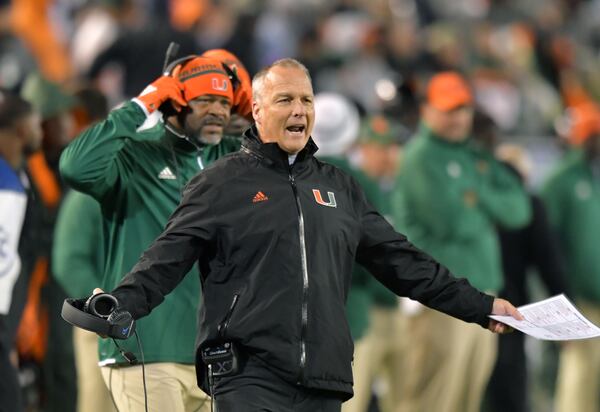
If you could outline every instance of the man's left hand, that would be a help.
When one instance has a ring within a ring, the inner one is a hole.
[[[524,320],[523,316],[519,312],[510,302],[504,299],[496,298],[495,297],[491,314],[494,315],[511,316],[518,320]],[[491,318],[488,327],[489,330],[495,333],[503,334],[512,332],[514,329],[507,325],[492,319]]]

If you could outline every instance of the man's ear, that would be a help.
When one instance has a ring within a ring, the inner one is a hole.
[[[256,123],[260,123],[260,119],[261,115],[260,106],[256,100],[253,100],[252,103],[252,116],[254,120]]]

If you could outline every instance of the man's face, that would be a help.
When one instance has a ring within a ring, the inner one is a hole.
[[[41,148],[43,135],[41,124],[41,117],[38,112],[33,112],[24,118],[21,125],[24,139],[24,151],[26,155],[28,155],[40,149]]]
[[[297,153],[304,148],[310,136],[314,123],[314,97],[311,82],[304,72],[299,68],[275,66],[265,77],[261,95],[253,103],[253,114],[261,140],[266,143],[276,142],[281,149],[288,153],[293,154]]]
[[[384,176],[385,172],[388,154],[387,153],[386,146],[380,144],[376,142],[365,142],[359,145],[361,155],[361,170],[367,174],[370,178],[378,179]]]
[[[472,129],[474,112],[472,106],[467,105],[458,107],[449,111],[441,111],[426,103],[423,107],[423,120],[432,130],[436,135],[451,142],[460,142],[466,140],[469,136]]]
[[[183,118],[183,127],[186,134],[200,143],[213,145],[219,143],[223,135],[225,129],[230,119],[231,102],[229,98],[218,95],[206,94],[208,95],[202,95],[188,102],[188,107]]]
[[[75,137],[75,124],[73,116],[70,111],[64,111],[48,119],[42,121],[43,139],[42,144],[47,159],[50,163],[54,164],[58,162],[62,151]]]

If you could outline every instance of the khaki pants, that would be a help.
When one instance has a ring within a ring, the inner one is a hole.
[[[408,365],[406,372],[406,398],[398,411],[409,412],[479,412],[482,399],[493,368],[497,352],[497,336],[475,324],[466,323],[428,308],[424,308],[422,312],[409,318],[408,322],[410,334]]]
[[[402,385],[406,371],[405,363],[406,359],[406,340],[407,334],[405,317],[398,308],[389,309],[373,308],[370,313],[370,324],[367,334],[356,343],[355,347],[353,367],[354,383],[354,397],[342,405],[342,412],[363,412],[367,410],[372,393],[372,386],[375,379],[379,379],[386,385],[382,386],[384,390],[380,397],[379,408],[382,412],[392,412],[400,401],[402,396]]]
[[[600,411],[600,338],[566,342],[561,349],[557,381],[556,402],[556,412],[596,412]],[[593,323],[600,326],[600,305],[586,302],[578,302],[577,306],[588,319]]]
[[[148,401],[148,411],[153,412],[206,412],[210,411],[210,399],[202,390],[197,387],[195,370],[195,366],[173,363],[152,363],[145,365],[146,382]],[[144,412],[144,396],[141,364],[136,366],[114,367],[107,366],[101,368],[103,378],[107,386],[112,393],[119,412]]]
[[[78,388],[77,405],[78,412],[112,412],[116,411],[100,371],[98,353],[98,335],[94,333],[75,327],[73,331],[74,350],[77,374],[77,384]]]

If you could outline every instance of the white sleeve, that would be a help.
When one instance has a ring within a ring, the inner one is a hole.
[[[25,193],[8,190],[0,190],[0,314],[7,314],[10,308],[13,289],[21,269],[21,262],[18,253],[18,248],[21,231],[25,215],[27,200]]]

